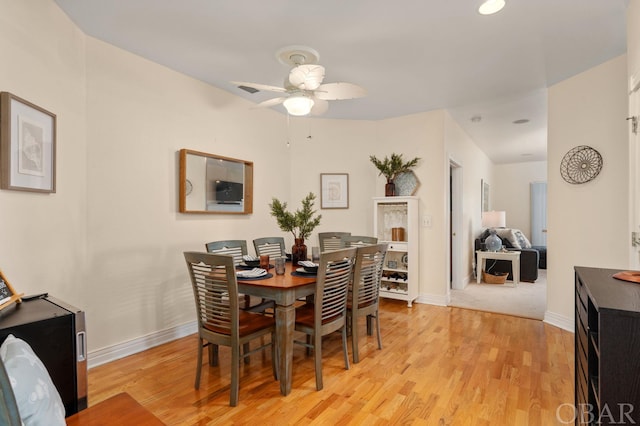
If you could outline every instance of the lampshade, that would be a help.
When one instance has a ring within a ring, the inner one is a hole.
[[[314,104],[314,100],[306,96],[299,95],[295,96],[292,96],[286,99],[283,104],[287,111],[290,115],[299,116],[303,116],[309,114]]]
[[[478,10],[479,14],[488,15],[496,13],[502,9],[505,5],[505,0],[487,0],[482,3]]]
[[[506,211],[491,211],[487,212],[482,212],[482,226],[488,228],[506,227]]]

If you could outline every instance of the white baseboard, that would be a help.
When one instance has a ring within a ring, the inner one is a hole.
[[[544,317],[543,321],[547,323],[555,326],[570,332],[573,333],[575,332],[575,318],[568,318],[562,315],[548,311],[546,311]]]
[[[416,303],[429,304],[439,306],[447,306],[447,295],[436,295],[430,294],[432,295],[420,295],[415,301]]]
[[[197,332],[197,323],[194,321],[167,329],[162,330],[125,342],[108,347],[88,352],[88,369],[95,367],[157,346]]]

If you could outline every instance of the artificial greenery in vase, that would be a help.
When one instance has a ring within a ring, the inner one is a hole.
[[[390,158],[385,156],[383,160],[378,159],[376,156],[372,155],[369,158],[371,161],[379,171],[379,175],[384,175],[387,181],[385,188],[385,196],[391,196],[395,195],[395,186],[394,181],[399,174],[407,172],[417,165],[420,158],[416,157],[411,160],[404,162],[401,154],[392,153]]]
[[[299,260],[307,260],[307,252],[304,240],[310,236],[312,231],[320,224],[321,215],[315,215],[317,211],[313,209],[314,203],[316,196],[310,192],[302,201],[302,208],[296,210],[293,213],[287,210],[287,203],[279,201],[277,198],[273,198],[269,206],[271,210],[271,215],[275,217],[281,230],[293,233],[295,243],[292,249],[292,261],[293,265],[297,265]]]

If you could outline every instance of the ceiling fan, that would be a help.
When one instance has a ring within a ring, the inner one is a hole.
[[[287,46],[277,51],[276,56],[281,63],[291,66],[290,71],[284,82],[284,87],[274,86],[256,83],[231,81],[231,83],[248,92],[267,91],[280,93],[284,95],[258,103],[256,107],[268,107],[283,104],[289,114],[297,116],[312,115],[320,115],[326,112],[328,108],[328,100],[341,100],[359,98],[366,95],[366,90],[358,85],[344,82],[328,83],[322,84],[325,74],[325,68],[318,64],[319,56],[318,52],[307,46]]]

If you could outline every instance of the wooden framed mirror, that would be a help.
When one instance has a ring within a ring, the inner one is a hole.
[[[232,214],[252,214],[253,202],[253,162],[226,157],[181,148],[180,153],[179,200],[179,208],[181,213]]]

